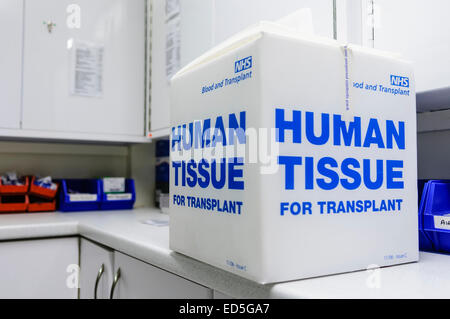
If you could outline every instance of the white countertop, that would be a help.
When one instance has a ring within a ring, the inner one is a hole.
[[[450,298],[450,255],[421,253],[419,263],[415,263],[389,267],[370,272],[364,271],[270,285],[260,285],[177,253],[169,250],[169,227],[165,226],[159,227],[141,223],[147,220],[167,220],[168,216],[161,214],[155,209],[137,209],[130,211],[103,211],[79,213],[52,213],[0,215],[0,240],[13,240],[80,235],[151,264],[236,298]]]

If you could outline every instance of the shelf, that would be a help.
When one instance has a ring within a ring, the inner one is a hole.
[[[433,111],[445,110],[450,108],[450,87],[441,88],[422,92],[416,92],[417,106],[417,112],[419,113]]]
[[[168,138],[170,135],[170,128],[165,128],[156,130],[150,132],[148,136],[149,136],[149,138],[155,139],[164,138]]]
[[[450,109],[444,110],[431,112],[417,113],[417,129],[418,133],[450,130]]]
[[[38,142],[47,141],[58,142],[91,143],[121,144],[127,144],[150,143],[151,139],[147,137],[143,136],[116,135],[112,134],[87,133],[69,132],[46,131],[34,130],[10,129],[0,129],[0,140],[27,141],[40,141]]]

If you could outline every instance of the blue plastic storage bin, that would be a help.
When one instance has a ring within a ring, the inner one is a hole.
[[[99,179],[67,179],[61,181],[60,195],[59,199],[59,210],[63,212],[70,212],[83,211],[98,210],[100,209],[101,193],[101,184]],[[80,194],[73,193],[69,193],[71,190]]]
[[[155,150],[156,156],[157,157],[169,157],[170,155],[170,140],[168,139],[162,139],[157,141],[156,142]]]
[[[440,229],[438,225],[435,224],[435,219],[448,218],[450,221],[450,181],[440,180],[430,180],[424,184],[419,209],[419,223],[420,249],[422,250],[442,252],[450,253],[450,229]]]
[[[102,195],[101,196],[100,208],[103,210],[120,210],[133,209],[136,198],[135,185],[133,179],[125,179],[125,192],[116,194],[107,194],[103,192],[103,182],[104,181],[100,180],[101,188]]]
[[[419,221],[418,226],[419,224],[419,249],[423,251],[433,251],[434,247],[430,238],[428,237],[423,228],[423,215],[426,198],[427,198],[428,184],[426,180],[419,180],[418,187],[419,209],[418,213]]]

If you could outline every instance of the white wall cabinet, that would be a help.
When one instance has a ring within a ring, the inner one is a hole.
[[[114,298],[123,299],[211,299],[213,293],[211,289],[207,288],[148,264],[118,252],[115,252],[115,274],[117,274],[120,268],[120,276],[115,287],[114,294]]]
[[[0,35],[4,44],[0,53],[0,137],[8,138],[48,140],[64,140],[137,143],[150,141],[146,136],[146,38],[147,0],[80,0],[75,3],[69,0],[2,0],[0,4]]]
[[[145,83],[145,0],[80,0],[76,2],[77,7],[70,7],[74,2],[70,0],[25,0],[24,62],[23,113],[23,129],[30,130],[59,131],[81,133],[95,133],[144,136]]]
[[[169,97],[169,79],[173,72],[191,61],[209,49],[245,28],[262,20],[273,21],[301,8],[310,8],[312,15],[315,33],[319,35],[332,38],[334,34],[334,26],[333,19],[334,13],[332,0],[284,0],[280,1],[268,0],[180,0],[180,7],[174,6],[175,1],[164,0],[151,0],[152,7],[151,40],[151,101],[150,130],[154,132],[159,130],[166,129],[170,126]],[[166,7],[166,1],[171,4]]]
[[[0,3],[0,38],[2,42],[0,53],[0,128],[17,129],[20,127],[21,110],[21,91],[22,69],[22,52],[23,18],[23,2],[16,0],[2,0]]]
[[[32,298],[47,299],[74,299],[78,297],[77,281],[78,275],[78,271],[77,267],[79,263],[78,252],[78,238],[61,238],[55,239],[20,241],[4,242],[0,243],[0,299],[6,298],[11,299],[27,299]]]
[[[106,247],[101,246],[83,238],[80,241],[80,299],[108,299],[113,280],[114,266],[114,251]]]

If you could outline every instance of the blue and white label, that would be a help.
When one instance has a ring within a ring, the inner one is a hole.
[[[245,58],[237,61],[235,63],[235,73],[238,73],[252,68],[252,56],[249,56]]]
[[[299,151],[294,154],[276,153],[276,165],[283,177],[280,192],[303,191],[352,191],[403,190],[405,186],[404,160],[398,158],[398,153],[406,151],[406,121],[371,118],[356,116],[345,118],[340,114],[322,113],[306,111],[301,108],[274,108],[275,144],[287,144]],[[247,112],[243,111],[180,125],[172,128],[171,149],[172,154],[171,171],[174,186],[179,190],[186,189],[234,191],[236,195],[246,190],[245,179],[247,163],[244,156],[230,156],[224,154],[218,158],[195,157],[183,156],[210,149],[217,150],[223,147],[245,145],[252,140],[247,138]],[[375,199],[370,195],[366,198],[358,200],[353,199],[338,201],[302,202],[280,202],[280,215],[310,215],[314,212],[321,215],[348,213],[362,213],[401,212],[404,198],[393,198]],[[173,205],[193,208],[205,211],[227,213],[238,216],[244,213],[245,202],[227,199],[190,196],[178,193],[173,195]],[[391,150],[396,156],[385,158],[356,157],[350,152],[343,158],[335,156],[336,150],[345,148]],[[316,147],[327,147],[331,151],[326,155],[320,156],[302,151],[305,145]],[[295,178],[299,172],[303,178]]]
[[[299,110],[287,110],[279,108],[275,110],[275,118],[278,143],[301,144],[307,143],[311,145],[320,146],[331,145],[343,147],[389,149],[395,149],[401,151],[405,150],[406,146],[405,121],[398,121],[386,120],[382,122],[375,118],[371,118],[368,122],[359,117],[354,117],[350,120],[344,120],[340,114],[334,114],[307,112]],[[312,190],[317,188],[328,191],[341,187],[347,190],[354,190],[364,187],[369,190],[388,189],[404,189],[403,172],[404,164],[402,160],[390,159],[365,159],[361,160],[353,157],[349,157],[339,161],[331,154],[327,157],[280,155],[277,162],[285,169],[285,190],[294,190],[302,187],[307,190]],[[300,187],[294,178],[295,170],[300,168],[305,171],[305,179]],[[315,123],[315,117],[320,117],[322,125],[317,130]],[[376,169],[376,179],[372,180],[374,165]],[[287,116],[293,120],[286,120]],[[287,131],[291,137],[287,138]]]
[[[251,55],[247,57],[234,62],[234,72],[233,74],[214,82],[206,84],[207,85],[202,85],[201,92],[203,94],[211,93],[215,91],[223,89],[227,87],[230,87],[238,85],[244,81],[251,79],[253,75],[253,71],[251,70],[253,66],[253,59]]]
[[[434,216],[434,225],[436,229],[446,230],[450,230],[450,216]]]
[[[362,81],[354,81],[352,85],[353,89],[358,89],[377,94],[390,94],[396,96],[402,96],[409,97],[411,93],[410,88],[410,81],[409,77],[391,74],[389,77],[389,84],[387,81],[383,83],[372,82]]]
[[[390,75],[390,79],[391,85],[401,87],[409,88],[410,86],[409,78],[407,77],[396,75]]]

